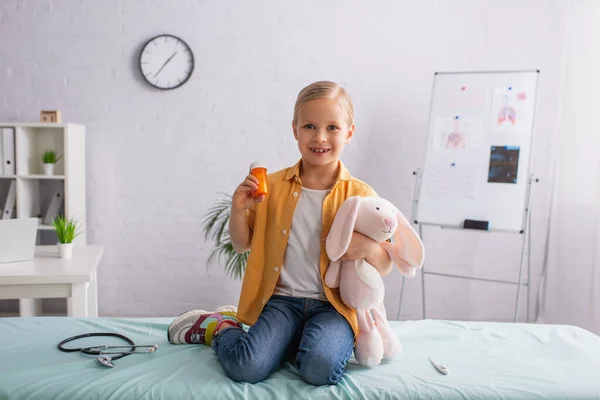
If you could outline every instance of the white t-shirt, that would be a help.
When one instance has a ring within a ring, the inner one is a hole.
[[[273,294],[295,297],[326,300],[319,265],[321,242],[322,218],[322,204],[329,190],[318,190],[302,188],[294,213],[280,277]]]

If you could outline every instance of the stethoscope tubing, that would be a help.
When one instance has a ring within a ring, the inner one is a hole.
[[[112,332],[92,332],[73,336],[61,341],[58,345],[58,350],[65,352],[81,352],[85,354],[96,356],[98,361],[105,366],[113,367],[112,361],[114,361],[132,354],[140,354],[153,352],[157,350],[158,346],[156,345],[136,345],[131,339],[124,335]],[[128,346],[116,346],[102,345],[77,348],[64,348],[65,343],[88,337],[116,337],[121,339],[128,343]],[[128,349],[128,351],[115,351],[117,352],[103,351],[109,349]],[[105,357],[106,354],[118,354],[117,356],[111,357]],[[142,351],[136,351],[137,348],[148,348],[148,350]]]

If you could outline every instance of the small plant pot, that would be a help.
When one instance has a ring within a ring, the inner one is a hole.
[[[68,259],[72,258],[73,250],[73,243],[58,243],[58,249],[60,258],[67,259]]]
[[[47,176],[53,176],[54,174],[54,164],[50,163],[44,163],[43,167],[44,169],[44,175]]]

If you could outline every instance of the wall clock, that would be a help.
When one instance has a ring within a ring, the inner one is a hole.
[[[174,89],[186,83],[193,71],[194,67],[194,56],[189,46],[181,39],[173,35],[167,34],[163,34],[152,38],[145,43],[140,54],[139,59],[140,70],[146,81],[151,85],[159,89],[165,90]]]

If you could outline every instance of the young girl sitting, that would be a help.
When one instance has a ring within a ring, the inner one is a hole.
[[[249,174],[233,193],[229,230],[231,240],[237,252],[250,251],[237,310],[224,308],[209,312],[201,310],[189,311],[176,318],[167,329],[170,343],[201,343],[213,347],[226,374],[234,381],[255,383],[264,380],[286,361],[292,361],[305,381],[314,385],[336,384],[341,378],[352,353],[358,326],[355,312],[342,302],[338,289],[329,289],[322,281],[329,264],[324,244],[337,210],[348,197],[377,195],[371,187],[351,175],[339,159],[345,145],[350,142],[354,129],[352,101],[344,89],[333,82],[323,81],[313,83],[300,91],[295,104],[292,127],[302,157],[296,165],[268,175],[268,194],[260,197],[252,196],[259,180]],[[344,260],[364,258],[384,275],[391,271],[392,263],[386,251],[376,242],[355,232]],[[247,332],[241,328],[240,322],[250,326]]]

